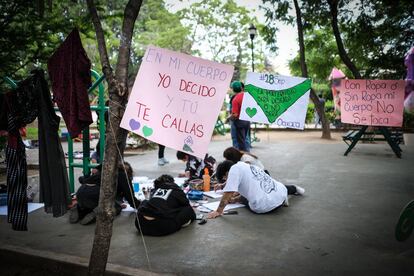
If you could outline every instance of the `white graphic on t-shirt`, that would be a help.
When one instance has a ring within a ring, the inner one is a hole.
[[[271,177],[258,167],[254,166],[251,165],[250,168],[254,177],[255,178],[260,182],[260,186],[264,192],[268,194],[272,192],[273,191],[277,191],[277,187],[274,181]]]
[[[158,188],[153,195],[153,198],[160,198],[162,199],[167,200],[172,191],[172,189],[164,189]]]

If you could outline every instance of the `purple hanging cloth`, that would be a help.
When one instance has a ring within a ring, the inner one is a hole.
[[[72,138],[77,137],[85,127],[89,126],[93,122],[90,107],[87,89],[91,86],[91,63],[84,49],[80,38],[79,31],[75,28],[69,35],[48,61],[48,70],[52,85],[53,97],[61,112],[69,132]]]
[[[407,97],[413,90],[414,92],[414,47],[412,47],[408,52],[405,58],[404,63],[407,68],[406,85],[405,93],[405,97]]]

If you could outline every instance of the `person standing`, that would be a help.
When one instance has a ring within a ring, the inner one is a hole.
[[[240,91],[236,92],[235,90],[234,92],[233,84],[235,83],[234,81],[231,85],[231,87],[234,93],[230,98],[229,103],[229,107],[228,111],[230,115],[226,120],[226,122],[229,122],[230,126],[230,132],[232,140],[232,145],[233,147],[238,149],[239,147],[237,141],[237,137],[236,128],[231,116],[232,112],[232,102],[234,98]]]
[[[237,93],[231,102],[232,106],[232,113],[229,119],[233,121],[234,126],[236,130],[236,135],[237,139],[238,149],[246,152],[250,152],[250,148],[248,140],[248,135],[250,127],[250,121],[241,120],[239,119],[244,93],[244,85],[241,81],[236,81],[232,83],[232,87],[233,91]]]
[[[316,105],[314,109],[315,121],[315,127],[316,129],[319,124],[322,125],[321,121],[321,117],[318,112],[316,108]],[[325,110],[325,101],[322,97],[322,95],[319,95],[318,98],[319,100],[322,104],[322,110]]]
[[[169,161],[164,157],[165,147],[164,145],[158,144],[158,166],[164,166],[164,165],[169,163]]]

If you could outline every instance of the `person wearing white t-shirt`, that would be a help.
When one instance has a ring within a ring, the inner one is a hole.
[[[248,201],[248,205],[251,210],[256,213],[268,213],[283,205],[286,202],[289,194],[303,195],[305,191],[304,189],[298,186],[290,185],[285,185],[273,179],[261,169],[259,167],[242,162],[235,163],[229,160],[226,160],[218,165],[216,172],[216,176],[220,182],[226,182],[223,191],[224,193],[217,210],[208,214],[208,218],[215,218],[222,215],[227,204],[231,202],[235,194],[238,193]]]

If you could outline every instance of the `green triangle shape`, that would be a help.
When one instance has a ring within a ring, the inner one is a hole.
[[[252,96],[263,111],[269,122],[270,123],[274,123],[278,117],[282,114],[291,106],[311,88],[311,79],[307,79],[299,84],[295,86],[291,87],[287,89],[277,90],[269,90],[255,86],[251,84],[246,85],[245,90],[247,92]]]

